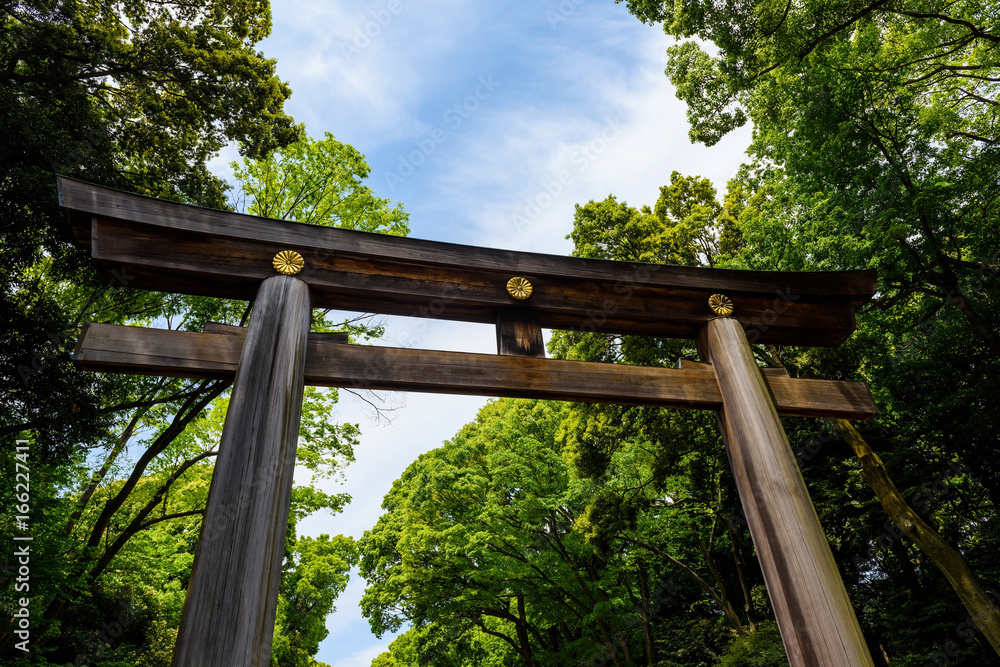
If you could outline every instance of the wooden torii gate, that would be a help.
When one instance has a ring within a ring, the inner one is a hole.
[[[750,342],[836,346],[855,329],[854,310],[875,292],[873,271],[798,273],[722,270],[617,262],[487,249],[291,223],[167,202],[59,178],[60,198],[80,242],[106,270],[130,276],[130,286],[169,292],[255,301],[248,328],[211,325],[202,334],[87,323],[77,347],[76,362],[89,370],[201,378],[235,378],[173,660],[174,667],[265,667],[269,662],[295,458],[303,385],[537,398],[715,410],[788,657],[792,666],[855,667],[873,663],[778,415],[864,419],[876,412],[865,383],[790,378],[782,369],[760,369],[754,360]],[[340,335],[309,333],[310,311],[316,307],[496,324],[498,355],[351,345]],[[702,360],[670,369],[544,359],[541,327],[696,339]]]

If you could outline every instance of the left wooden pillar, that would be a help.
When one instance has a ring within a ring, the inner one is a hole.
[[[274,276],[264,281],[258,292],[241,355],[228,409],[172,663],[173,667],[265,667],[269,664],[286,534],[303,392],[303,374],[310,319],[310,301],[307,283],[290,276]]]

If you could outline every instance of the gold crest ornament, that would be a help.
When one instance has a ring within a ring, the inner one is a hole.
[[[727,296],[720,294],[713,294],[708,301],[710,307],[715,314],[721,316],[727,316],[733,313],[734,309],[733,303]]]
[[[507,283],[506,287],[508,292],[514,299],[521,300],[526,300],[533,294],[533,288],[530,282],[526,279],[522,277],[512,277]]]
[[[279,273],[287,275],[294,275],[300,272],[304,266],[304,258],[298,252],[290,250],[286,250],[280,252],[273,257],[273,266]]]

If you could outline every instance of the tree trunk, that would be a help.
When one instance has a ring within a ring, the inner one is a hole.
[[[527,622],[523,595],[517,595],[517,620],[515,623],[515,627],[518,640],[522,648],[522,656],[526,661],[527,667],[537,667],[534,659],[529,636],[526,628]]]
[[[655,664],[656,660],[655,650],[651,634],[650,619],[650,601],[648,576],[644,568],[640,566],[638,571],[640,590],[642,605],[642,614],[644,641],[647,661],[647,665],[651,667]]]
[[[887,513],[899,529],[925,553],[930,557],[945,576],[961,600],[971,618],[999,655],[1000,653],[1000,612],[975,575],[956,550],[946,543],[937,532],[920,517],[909,505],[888,476],[880,458],[873,452],[859,432],[847,420],[835,419],[834,424],[838,432],[851,446],[861,462],[864,479],[871,487]]]
[[[755,633],[758,628],[755,616],[751,591],[747,582],[743,565],[743,561],[739,552],[739,546],[730,520],[726,519],[727,531],[729,535],[732,548],[732,552],[736,570],[745,604],[745,611],[747,618],[750,633]]]

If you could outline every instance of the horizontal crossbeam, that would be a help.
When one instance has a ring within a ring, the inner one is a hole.
[[[718,409],[723,402],[714,372],[710,364],[693,368],[665,368],[345,344],[335,334],[309,334],[305,366],[306,385],[434,393],[514,397],[696,409]],[[232,378],[236,371],[246,331],[240,327],[213,327],[204,333],[163,330],[88,323],[81,336],[74,359],[82,368],[94,371],[204,378]],[[764,377],[781,415],[865,419],[877,412],[871,393],[863,382],[799,379],[765,372]]]
[[[712,269],[610,261],[483,248],[309,225],[201,208],[134,195],[59,177],[61,202],[73,223],[78,244],[90,250],[101,266],[128,286],[160,291],[250,300],[263,280],[275,274],[271,259],[280,251],[293,250],[303,255],[305,266],[296,276],[308,284],[313,307],[495,324],[503,309],[522,308],[543,328],[694,339],[701,326],[715,315],[707,301],[716,292],[728,297],[751,342],[804,345],[837,345],[855,329],[854,310],[875,292],[875,271],[789,272]],[[505,286],[512,277],[524,277],[534,287],[529,299],[516,301]]]

